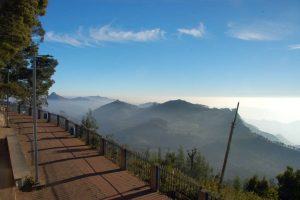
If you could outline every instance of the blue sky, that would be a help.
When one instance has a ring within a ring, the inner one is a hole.
[[[300,95],[300,0],[274,0],[270,1],[258,0],[230,0],[226,1],[216,0],[109,0],[80,0],[68,1],[50,0],[46,16],[40,18],[46,31],[45,41],[40,48],[40,54],[52,54],[60,62],[54,77],[56,83],[50,90],[66,96],[87,95],[118,96],[200,96],[295,97]]]

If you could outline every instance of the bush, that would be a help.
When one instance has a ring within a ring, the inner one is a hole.
[[[22,189],[24,191],[31,191],[32,189],[33,184],[34,186],[34,181],[33,177],[26,176],[24,182]]]

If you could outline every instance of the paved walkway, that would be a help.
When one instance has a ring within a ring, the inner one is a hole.
[[[38,124],[39,162],[40,160],[39,168],[41,183],[46,185],[40,190],[29,192],[17,192],[17,199],[109,199],[117,200],[126,199],[168,199],[167,197],[151,191],[148,185],[138,179],[127,171],[120,170],[119,167],[104,157],[98,155],[97,151],[93,150],[84,144],[84,142],[70,135],[62,129],[52,124],[40,120]],[[32,166],[32,161],[33,155],[31,143],[33,138],[32,131],[32,118],[24,115],[19,115],[15,113],[10,113],[10,122],[17,132],[24,153],[29,165]],[[30,171],[34,172],[33,166]]]

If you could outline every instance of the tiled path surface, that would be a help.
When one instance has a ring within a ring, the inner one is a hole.
[[[41,121],[38,122],[39,161],[40,160],[39,168],[41,183],[45,184],[44,188],[40,190],[31,192],[17,192],[17,199],[92,199],[112,199],[116,200],[123,199],[169,199],[158,193],[151,191],[147,185],[126,171],[118,169],[119,167],[104,157],[98,155],[97,151],[93,150],[84,144],[84,142],[70,135],[62,129],[52,124]],[[15,113],[10,113],[10,122],[17,132],[21,144],[27,160],[28,164],[32,166],[32,153],[31,140],[33,139],[32,130],[32,118],[24,115],[19,115]],[[31,167],[32,172],[35,170]]]

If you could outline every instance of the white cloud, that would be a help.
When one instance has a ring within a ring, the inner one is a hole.
[[[77,47],[95,46],[105,42],[123,42],[127,41],[140,42],[146,42],[158,40],[164,38],[165,32],[158,28],[140,31],[136,32],[132,31],[128,31],[118,30],[114,29],[108,25],[106,25],[99,28],[90,28],[87,32],[81,27],[73,34],[60,34],[53,31],[47,32],[45,36],[45,40],[49,42],[54,42],[61,43]]]
[[[295,50],[299,49],[300,51],[300,44],[292,44],[294,45],[290,45],[287,47],[291,50]]]
[[[291,33],[291,29],[286,25],[280,23],[276,23],[267,21],[258,21],[260,22],[255,22],[246,24],[236,23],[231,23],[233,22],[228,23],[228,28],[227,35],[228,33],[231,37],[236,38],[241,40],[258,41],[267,41],[280,40],[282,39]]]
[[[47,32],[45,36],[45,40],[50,42],[54,42],[61,43],[69,45],[76,47],[79,47],[88,46],[88,43],[78,37],[78,35],[73,36],[66,34],[60,34],[53,32],[55,31],[49,31],[51,32]]]
[[[100,42],[104,41],[109,42],[121,42],[126,41],[145,42],[158,40],[164,37],[165,32],[158,28],[154,29],[147,30],[135,32],[131,31],[127,31],[117,30],[112,28],[108,25],[98,28],[91,28],[90,31],[90,36],[96,41]]]
[[[199,25],[199,26],[195,28],[189,28],[191,29],[184,28],[180,28],[176,30],[181,34],[184,34],[192,36],[198,38],[203,38],[205,34],[206,30],[205,32],[205,27],[203,23],[201,21]]]

